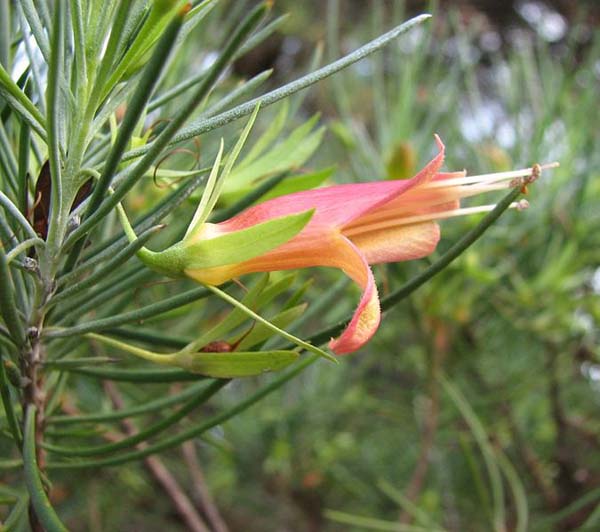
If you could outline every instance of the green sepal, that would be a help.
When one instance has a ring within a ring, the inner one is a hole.
[[[171,365],[175,365],[185,370],[216,378],[233,378],[254,376],[267,372],[281,370],[297,360],[299,355],[296,351],[282,350],[277,351],[213,353],[209,352],[183,353],[176,353],[171,361]]]
[[[315,209],[312,209],[301,213],[280,217],[237,231],[213,238],[190,243],[194,238],[198,238],[197,233],[161,252],[154,252],[144,248],[137,253],[138,258],[152,269],[164,275],[175,278],[184,276],[185,271],[205,269],[239,263],[261,255],[288,241],[300,232],[311,219]]]
[[[285,243],[298,234],[310,220],[315,210],[313,209],[300,213],[276,218],[247,228],[191,244],[184,242],[180,248],[180,259],[184,270],[204,269],[239,263],[261,255]],[[193,234],[189,239],[193,239]]]

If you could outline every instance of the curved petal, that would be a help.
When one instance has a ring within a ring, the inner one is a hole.
[[[440,238],[440,232],[438,224],[434,222],[426,222],[408,225],[394,226],[351,236],[351,240],[365,257],[369,264],[376,264],[418,259],[429,255],[435,250]]]
[[[338,232],[330,230],[320,236],[319,240],[308,240],[297,237],[288,243],[259,257],[233,265],[198,270],[190,269],[185,271],[186,275],[201,282],[215,285],[247,273],[284,270],[319,266],[340,268],[363,289],[363,294],[352,319],[339,338],[332,340],[329,345],[335,354],[346,354],[357,350],[371,338],[377,329],[380,321],[380,309],[377,288],[366,258],[358,247]]]
[[[381,318],[381,314],[378,293],[372,272],[365,257],[355,245],[346,238],[340,238],[337,246],[337,255],[342,262],[340,266],[345,272],[350,277],[363,289],[363,294],[350,322],[339,337],[329,342],[329,348],[338,355],[350,353],[357,350],[370,340],[378,328]]]

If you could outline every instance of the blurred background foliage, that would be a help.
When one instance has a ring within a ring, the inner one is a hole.
[[[278,4],[291,15],[281,36],[265,51],[278,66],[291,71],[321,43],[330,59],[415,12],[432,11],[434,20],[376,56],[361,62],[310,92],[301,109],[321,111],[329,131],[312,164],[338,163],[336,175],[345,180],[409,177],[432,154],[432,132],[439,133],[448,146],[446,168],[482,173],[526,166],[536,162],[559,160],[562,167],[545,175],[530,191],[531,208],[524,213],[509,213],[461,258],[387,315],[375,339],[357,355],[344,359],[341,369],[314,367],[221,430],[226,448],[205,446],[207,473],[235,529],[278,530],[403,530],[410,523],[428,530],[567,530],[600,528],[600,453],[598,317],[600,129],[597,122],[599,67],[598,5],[593,2],[407,2],[337,1]],[[424,264],[406,263],[377,268],[383,295],[418,272]],[[476,219],[442,222],[441,252],[457,239]],[[334,280],[318,277],[308,295],[322,295]],[[334,320],[342,303],[338,299],[322,320]],[[243,382],[230,391],[241,398],[251,384]],[[239,71],[249,72],[252,67],[240,60]]]
[[[161,459],[204,512],[221,514],[208,519],[213,529],[254,531],[383,530],[596,530],[600,528],[600,358],[598,343],[600,312],[600,129],[598,125],[598,96],[600,84],[600,16],[597,2],[464,0],[438,3],[342,0],[296,2],[280,0],[275,3],[276,15],[288,13],[277,32],[238,60],[213,95],[215,101],[239,82],[275,68],[260,90],[268,89],[352,50],[416,13],[431,12],[435,18],[384,50],[284,103],[260,111],[253,143],[286,112],[274,146],[292,136],[290,169],[344,182],[409,177],[434,153],[433,132],[440,134],[447,147],[446,169],[478,174],[558,160],[561,165],[530,187],[528,211],[508,213],[459,259],[386,315],[376,336],[360,353],[341,359],[339,366],[317,363],[248,410],[180,448],[161,453]],[[155,485],[142,462],[116,468],[98,468],[90,472],[53,472],[53,501],[73,530],[186,530],[168,495]],[[306,315],[288,328],[303,338],[349,314],[357,295],[333,270],[300,271],[285,296],[279,296],[277,310],[295,292],[309,304]],[[210,42],[218,42],[248,2],[221,2],[198,37],[207,54],[186,47],[165,82],[166,86],[211,62]],[[209,164],[217,136],[172,153],[156,176],[141,185],[127,207],[142,210],[162,198],[169,179],[166,169],[187,169],[197,157]],[[72,413],[107,406],[102,383],[83,377],[70,380],[73,389],[64,389],[62,401]],[[244,400],[272,376],[231,382],[208,406],[189,415],[196,421]],[[435,256],[425,260],[375,268],[382,297],[422,270]],[[204,302],[196,302],[159,318],[173,336],[188,334],[201,320]],[[132,384],[116,385],[130,404],[143,404],[181,386]],[[479,220],[474,217],[443,222],[438,256]],[[149,273],[146,287],[135,294],[136,307],[171,293],[171,286]],[[298,134],[297,130],[319,112],[321,116]],[[267,167],[282,154],[262,160]],[[64,427],[61,437],[77,438]],[[302,158],[292,147],[304,146]],[[225,196],[222,207],[236,201]],[[88,437],[96,427],[79,434]]]

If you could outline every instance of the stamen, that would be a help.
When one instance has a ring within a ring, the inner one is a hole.
[[[375,223],[348,228],[343,231],[345,236],[351,237],[353,235],[362,234],[383,229],[433,221],[460,216],[489,212],[495,208],[497,204],[491,204],[487,205],[462,208],[405,217],[403,218],[386,220]],[[511,203],[509,208],[521,211],[529,207],[529,202],[525,199],[520,201]]]
[[[532,178],[532,181],[538,178],[542,170],[559,167],[559,162],[555,162],[542,165],[537,164],[530,168],[511,171],[477,175],[460,178],[448,179],[430,182],[420,188],[427,189],[443,188],[451,186],[490,183],[521,178]]]

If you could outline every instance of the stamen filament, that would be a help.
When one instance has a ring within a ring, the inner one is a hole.
[[[465,185],[481,183],[492,183],[506,180],[510,180],[521,177],[530,177],[533,173],[533,169],[531,168],[510,171],[486,174],[441,180],[430,182],[420,187],[424,189],[432,189],[458,185]],[[555,162],[539,166],[541,170],[559,167],[559,163]]]
[[[459,216],[488,212],[495,208],[497,204],[490,204],[481,206],[469,207],[411,216],[403,218],[391,219],[371,224],[358,226],[354,228],[343,230],[344,236],[352,237],[353,235],[362,234],[383,229],[432,221]],[[521,201],[511,203],[509,208],[514,208],[520,210],[526,209],[529,205],[528,200],[519,200]]]

